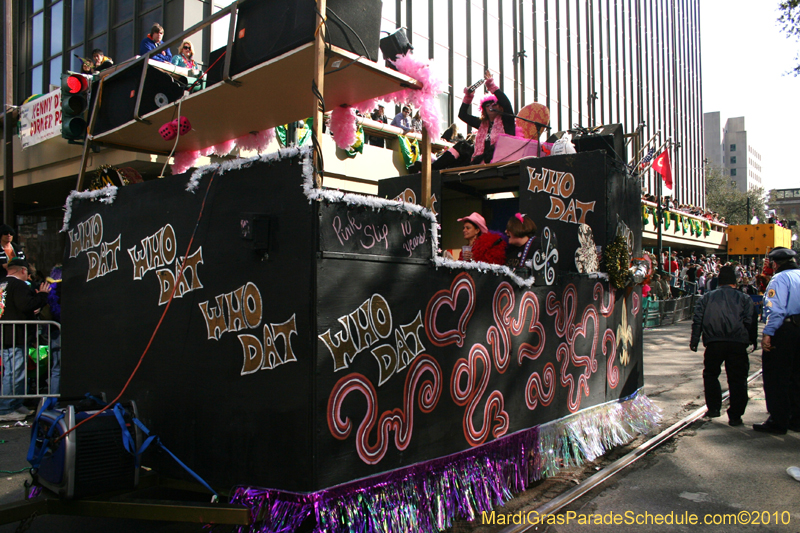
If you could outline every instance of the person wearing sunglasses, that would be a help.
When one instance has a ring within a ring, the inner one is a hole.
[[[15,243],[12,242],[16,232],[9,226],[3,223],[0,227],[0,278],[1,278],[7,275],[6,268],[9,261],[16,257],[23,259],[25,259],[25,255],[21,248]]]
[[[193,58],[194,52],[192,43],[188,40],[184,40],[181,45],[179,53],[172,57],[172,64],[192,70],[199,70],[198,64]]]
[[[470,112],[470,107],[475,93],[468,88],[464,88],[465,96],[458,114],[459,118],[470,126],[478,130],[475,141],[475,147],[471,164],[490,163],[494,153],[494,149],[500,134],[505,133],[512,136],[516,135],[515,114],[512,105],[507,97],[494,82],[491,72],[488,69],[485,73],[485,85],[490,94],[482,99],[480,103],[481,114],[480,118],[473,116]]]

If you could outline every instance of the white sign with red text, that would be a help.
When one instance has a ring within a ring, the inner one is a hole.
[[[57,89],[39,98],[21,106],[19,121],[21,145],[23,149],[39,143],[48,139],[61,135],[61,90]]]

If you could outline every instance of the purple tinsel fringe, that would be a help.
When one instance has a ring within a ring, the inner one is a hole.
[[[437,532],[452,526],[454,520],[460,517],[473,520],[510,500],[513,493],[523,492],[530,482],[553,474],[562,468],[578,465],[632,438],[632,433],[646,433],[655,428],[661,418],[657,409],[644,394],[638,393],[626,399],[588,409],[580,413],[498,439],[477,448],[308,494],[300,494],[277,490],[242,486],[235,488],[231,501],[250,507],[253,525],[248,528],[239,527],[239,533],[288,533],[294,531],[313,514],[316,521],[316,533],[335,533],[399,531]]]

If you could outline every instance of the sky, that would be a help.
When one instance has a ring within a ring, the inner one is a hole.
[[[727,118],[744,116],[749,144],[762,154],[762,180],[765,191],[776,188],[800,188],[800,167],[797,155],[800,151],[800,78],[787,73],[799,63],[800,41],[786,37],[777,24],[779,0],[701,0],[701,44],[703,112],[720,111],[721,128]]]

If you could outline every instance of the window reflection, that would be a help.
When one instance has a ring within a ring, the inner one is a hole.
[[[43,58],[44,28],[44,13],[42,12],[32,17],[31,34],[31,63],[34,64],[42,62]],[[41,78],[40,80],[40,87],[41,85]]]
[[[50,56],[61,53],[63,46],[63,2],[59,1],[51,6],[50,11]]]

